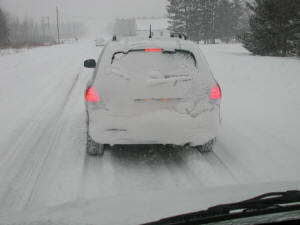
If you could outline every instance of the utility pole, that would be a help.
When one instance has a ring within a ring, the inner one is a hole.
[[[47,24],[49,31],[50,29],[49,30],[50,27],[50,18],[51,17],[47,16]]]
[[[58,39],[58,43],[60,43],[60,36],[59,23],[59,14],[58,7],[56,7],[57,22],[57,31]]]

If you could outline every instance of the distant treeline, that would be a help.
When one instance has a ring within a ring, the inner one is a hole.
[[[7,18],[5,14],[1,9],[0,7],[0,47],[7,44],[9,41],[9,31]]]
[[[32,19],[27,17],[23,19],[8,13],[4,13],[0,8],[0,46],[4,47],[9,46],[11,47],[30,46],[49,44],[53,44],[57,42],[57,28],[56,23],[51,22],[49,18],[45,17],[37,22]],[[80,23],[69,22],[67,23],[61,23],[59,27],[60,27],[60,35],[61,39],[79,38],[85,35],[86,30],[84,25]]]
[[[236,35],[241,33],[248,29],[248,16],[246,7],[241,0],[168,0],[167,11],[170,25],[169,30],[174,33],[181,33],[187,35],[192,41],[204,41],[204,43],[215,43],[215,39],[220,39],[226,42],[228,42],[235,38]]]
[[[249,21],[250,27],[249,31],[240,36],[240,38],[244,45],[244,47],[254,54],[260,55],[281,56],[293,56],[297,55],[300,56],[300,0],[255,0],[246,4],[250,11],[250,19]]]

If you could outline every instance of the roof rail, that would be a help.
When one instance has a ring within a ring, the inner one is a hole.
[[[185,34],[177,33],[171,33],[170,37],[173,38],[178,37],[176,38],[187,40],[188,38]]]

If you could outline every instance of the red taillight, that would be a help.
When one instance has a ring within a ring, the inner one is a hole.
[[[222,97],[222,93],[220,88],[218,84],[217,84],[211,89],[211,93],[210,97],[212,100],[216,100],[221,98]]]
[[[87,102],[100,102],[100,99],[98,94],[95,88],[91,86],[91,87],[88,88],[86,92],[86,96],[85,98]]]
[[[162,49],[160,48],[148,48],[144,50],[146,51],[144,52],[162,52]]]

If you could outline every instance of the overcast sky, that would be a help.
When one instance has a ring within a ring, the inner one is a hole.
[[[71,21],[69,20],[81,21],[87,24],[90,29],[95,28],[95,33],[99,33],[99,30],[103,30],[106,26],[108,22],[113,22],[115,18],[127,18],[139,16],[163,16],[167,13],[165,10],[166,0],[0,0],[0,6],[10,12],[21,17],[26,17],[24,16],[32,17],[39,20],[42,17],[50,16],[51,23],[55,22],[55,10],[56,4],[59,8],[62,21]]]

